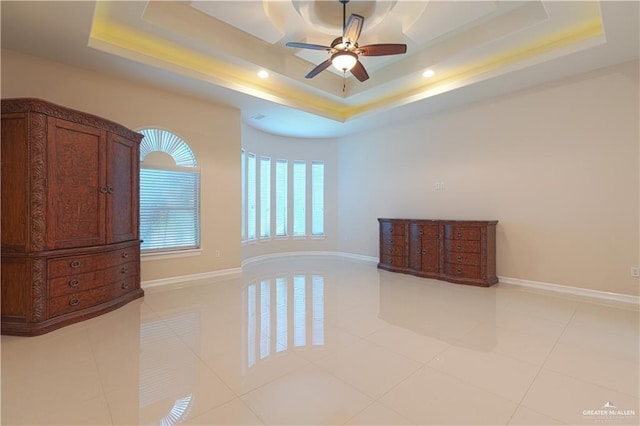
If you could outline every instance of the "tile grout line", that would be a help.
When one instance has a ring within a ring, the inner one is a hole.
[[[555,340],[553,346],[540,365],[537,372],[531,381],[529,385],[517,404],[516,408],[509,419],[506,424],[508,425],[511,420],[515,414],[522,405],[522,403],[531,389],[533,385],[544,368],[544,366],[553,352],[556,346],[563,335],[574,318],[577,310],[577,306],[574,306],[571,316],[563,328],[562,331]],[[545,413],[541,413],[548,417],[550,417],[562,423],[565,423]],[[537,410],[532,410],[537,412]]]

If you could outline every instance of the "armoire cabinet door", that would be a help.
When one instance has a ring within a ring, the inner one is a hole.
[[[48,153],[47,180],[48,191],[47,202],[47,245],[51,249],[91,246],[105,243],[105,187],[106,171],[105,154],[106,132],[103,130],[55,118],[49,117],[47,124]]]
[[[108,137],[107,152],[107,164],[109,164],[107,172],[107,215],[106,219],[107,225],[107,243],[114,243],[138,239],[138,171],[139,151],[138,144],[115,134],[109,133]]]

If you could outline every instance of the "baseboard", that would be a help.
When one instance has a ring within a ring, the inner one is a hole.
[[[329,251],[296,251],[270,254],[253,257],[242,261],[242,267],[223,270],[154,280],[143,281],[140,286],[144,289],[149,289],[205,279],[216,279],[229,278],[241,275],[243,266],[265,260],[288,257],[311,256],[326,256],[339,257],[361,262],[369,263],[374,265],[378,263],[378,257],[367,256],[352,253]],[[640,297],[631,295],[567,286],[549,283],[499,276],[500,285],[511,285],[547,291],[597,300],[604,302],[631,305],[635,308],[640,307]]]
[[[581,288],[541,282],[500,276],[498,281],[501,285],[505,284],[524,287],[576,296],[599,300],[604,302],[615,303],[620,303],[629,305],[640,306],[640,297],[631,295]]]
[[[242,268],[233,268],[218,271],[214,271],[203,273],[186,275],[160,279],[141,281],[141,287],[145,290],[154,288],[181,284],[187,282],[205,279],[213,279],[230,278],[242,275]]]
[[[298,251],[294,252],[289,252],[275,253],[257,256],[246,259],[241,262],[243,267],[253,263],[265,260],[288,257],[307,256],[325,256],[340,257],[363,262],[377,264],[379,259],[376,257],[367,256],[350,253],[330,251]]]

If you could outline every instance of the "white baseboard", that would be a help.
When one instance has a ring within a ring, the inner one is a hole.
[[[570,295],[584,297],[609,302],[628,304],[638,306],[640,305],[640,297],[631,295],[581,288],[528,280],[500,276],[499,283],[537,289]]]
[[[142,289],[148,289],[180,284],[191,281],[206,279],[212,279],[229,278],[242,275],[242,268],[233,268],[218,271],[214,271],[203,273],[186,275],[153,280],[142,281],[141,284]]]
[[[330,251],[297,251],[295,252],[288,252],[276,253],[252,257],[241,262],[243,267],[253,263],[265,260],[280,258],[302,256],[329,256],[347,258],[354,260],[377,264],[379,259],[376,257],[367,256],[350,253]]]
[[[141,288],[146,289],[174,285],[196,280],[229,278],[241,275],[243,267],[253,263],[265,260],[288,257],[309,256],[328,256],[339,257],[372,264],[378,264],[378,258],[351,253],[328,251],[298,251],[268,254],[254,257],[242,261],[242,267],[217,271],[145,281],[141,282]],[[503,285],[511,285],[588,298],[610,303],[622,303],[636,307],[640,306],[640,297],[636,296],[581,288],[528,280],[499,276],[499,283]]]

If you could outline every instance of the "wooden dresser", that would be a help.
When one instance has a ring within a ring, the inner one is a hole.
[[[444,280],[457,283],[481,286],[489,286],[498,282],[496,274],[496,229],[497,221],[467,221],[408,219],[392,219],[380,218],[380,259],[378,267],[389,271],[406,273],[419,276]]]
[[[1,134],[1,233],[2,250],[1,291],[2,334],[38,335],[115,309],[144,294],[140,286],[140,246],[138,226],[139,170],[139,146],[141,135],[111,121],[36,99],[2,99],[1,104],[2,117]]]

